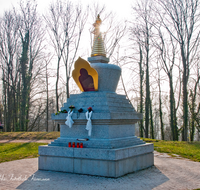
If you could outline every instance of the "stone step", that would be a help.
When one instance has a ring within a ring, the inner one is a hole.
[[[98,113],[102,113],[104,112],[109,113],[114,112],[112,113],[125,112],[135,112],[135,109],[131,107],[127,108],[129,107],[125,107],[109,106],[111,107],[107,106],[103,106],[105,107],[99,106],[95,106],[93,107],[92,107],[95,114],[95,112]],[[79,111],[77,110],[81,108],[83,109],[83,113],[86,112],[88,107],[82,106],[84,107],[80,107],[74,110],[74,113],[76,113]],[[65,108],[68,112],[69,108],[68,109],[64,107],[62,107],[61,110],[65,110]]]
[[[79,99],[71,100],[66,103],[64,103],[63,107],[69,107],[71,105],[76,105],[74,106],[79,105],[88,105],[86,106],[91,105],[91,106],[94,105],[102,105],[115,104],[120,105],[118,104],[123,105],[128,105],[132,106],[127,99],[116,99],[112,100],[104,98],[88,99],[80,99],[82,98]]]
[[[50,146],[61,146],[68,147],[68,143],[71,142],[76,142],[74,143],[80,142],[78,143],[82,142],[86,148],[103,148],[107,149],[118,148],[132,146],[136,145],[145,144],[145,142],[134,136],[135,137],[129,138],[131,137],[125,138],[107,139],[91,139],[88,141],[77,141],[77,139],[71,138],[67,138],[63,140],[64,139],[58,139],[53,142],[50,142],[52,143],[48,145]]]

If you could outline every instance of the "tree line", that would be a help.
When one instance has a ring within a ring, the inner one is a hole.
[[[199,73],[200,69],[199,58],[199,37],[200,33],[199,24],[199,0],[157,0],[153,1],[145,0],[137,3],[133,8],[135,20],[131,22],[132,26],[130,27],[131,39],[134,45],[134,49],[138,49],[137,53],[132,56],[138,63],[138,73],[140,82],[139,91],[140,102],[138,106],[138,111],[144,114],[144,120],[139,122],[140,130],[140,136],[155,138],[155,115],[159,116],[159,132],[162,140],[166,139],[165,136],[166,127],[169,126],[168,130],[171,140],[177,140],[181,138],[184,141],[190,140],[194,141],[195,130],[199,136],[200,128],[199,122],[200,116],[200,105],[199,101],[200,77]],[[168,87],[165,93],[169,102],[167,103],[168,109],[163,106],[164,98],[163,92],[168,82]],[[154,99],[155,94],[157,95],[157,100]],[[168,112],[165,117],[163,112]],[[155,106],[152,106],[154,101]],[[153,114],[153,109],[155,110]]]
[[[0,119],[4,124],[6,131],[24,131],[47,130],[52,126],[51,130],[59,130],[59,126],[50,121],[50,113],[57,112],[65,101],[70,97],[70,93],[75,93],[79,92],[70,78],[75,60],[81,55],[89,57],[90,47],[81,44],[92,29],[88,29],[87,23],[93,24],[98,13],[102,16],[103,23],[107,23],[107,29],[104,34],[106,49],[110,62],[121,66],[123,71],[119,88],[123,89],[132,104],[136,107],[138,112],[143,113],[143,119],[139,123],[139,136],[149,138],[156,138],[176,140],[192,141],[199,138],[200,128],[200,93],[199,36],[200,32],[199,25],[199,0],[142,0],[132,4],[132,15],[124,22],[119,22],[112,12],[106,11],[106,7],[95,3],[92,7],[75,4],[71,1],[66,2],[59,0],[54,3],[50,3],[46,14],[40,15],[37,10],[37,5],[35,1],[20,2],[18,7],[14,7],[10,10],[6,11],[0,19],[0,59],[2,86],[1,110]]]

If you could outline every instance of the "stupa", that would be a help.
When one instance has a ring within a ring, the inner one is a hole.
[[[135,123],[142,119],[142,114],[136,112],[133,106],[129,102],[125,95],[120,95],[115,92],[117,87],[121,73],[121,69],[118,65],[108,64],[109,60],[106,56],[106,52],[104,46],[104,42],[100,30],[101,20],[98,14],[94,27],[94,38],[91,56],[87,61],[80,58],[75,62],[75,68],[72,74],[75,81],[82,92],[81,94],[71,94],[70,97],[60,110],[68,110],[68,113],[52,114],[52,119],[60,124],[60,137],[52,142],[48,146],[39,146],[39,170],[45,170],[65,172],[111,177],[118,177],[133,172],[147,168],[154,165],[153,150],[153,144],[148,144],[141,140],[135,136]]]

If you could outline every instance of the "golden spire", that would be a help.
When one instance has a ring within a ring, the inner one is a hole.
[[[106,57],[106,51],[105,53],[104,43],[101,32],[100,31],[100,26],[102,22],[99,15],[98,14],[96,21],[93,25],[95,28],[93,32],[94,34],[94,38],[92,50],[91,57],[96,56],[102,56]]]

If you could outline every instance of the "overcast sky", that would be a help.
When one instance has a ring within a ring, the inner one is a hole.
[[[131,8],[131,4],[136,0],[73,0],[73,2],[80,2],[83,4],[91,4],[94,2],[99,2],[106,5],[107,11],[113,11],[121,17],[127,18],[130,14]],[[0,0],[0,15],[2,15],[5,10],[8,10],[13,7],[11,6],[16,6],[19,1],[20,0]],[[38,10],[41,12],[45,12],[45,11],[50,3],[51,2],[56,0],[37,0],[38,6]],[[25,1],[27,0],[23,0]]]
[[[81,4],[86,5],[91,4],[92,6],[94,2],[99,2],[101,6],[102,5],[105,4],[107,12],[113,11],[119,19],[119,20],[128,19],[129,16],[130,18],[131,13],[131,9],[132,3],[136,1],[137,0],[70,0],[75,3],[77,2],[81,2]],[[11,9],[12,9],[13,6],[17,8],[20,1],[21,0],[0,0],[0,16],[3,16],[4,11]],[[83,57],[81,58],[87,59],[88,55],[89,57],[91,52],[89,40],[87,37],[88,36],[89,38],[89,32],[85,37],[87,38],[85,39],[84,37],[85,42],[81,41],[80,47],[81,49],[82,47],[81,43],[82,44],[86,44],[88,45],[84,45],[83,50],[84,48],[84,52],[82,55],[82,53],[79,55]],[[38,11],[41,13],[45,13],[47,10],[49,6],[52,1],[54,2],[57,0],[36,0],[36,1],[38,5]],[[88,46],[88,48],[85,48],[85,46]],[[25,1],[26,3],[26,0],[22,0]]]

